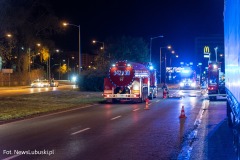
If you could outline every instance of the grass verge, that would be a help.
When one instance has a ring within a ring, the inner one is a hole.
[[[83,92],[75,91],[71,90],[73,91],[63,91],[45,92],[33,94],[24,95],[11,97],[0,97],[1,104],[0,105],[0,122],[4,122],[12,120],[20,119],[33,116],[42,115],[46,113],[49,113],[64,110],[80,107],[87,106],[85,105],[95,104],[104,101],[102,97],[100,92]]]

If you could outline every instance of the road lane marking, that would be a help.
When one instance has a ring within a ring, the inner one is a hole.
[[[133,110],[134,112],[140,110],[140,108],[137,108]]]
[[[86,128],[84,129],[83,129],[73,133],[71,133],[71,135],[75,135],[88,130],[91,128]]]
[[[121,116],[118,116],[113,118],[110,120],[114,120],[120,118],[121,118]]]
[[[161,101],[159,100],[155,101],[157,102]]]
[[[14,155],[3,159],[4,160],[10,160],[15,158],[21,155]]]

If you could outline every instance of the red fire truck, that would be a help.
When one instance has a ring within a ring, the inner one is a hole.
[[[151,63],[147,63],[147,64],[131,62],[123,61],[119,61],[112,65],[112,66],[109,71],[109,76],[108,78],[104,78],[104,91],[103,95],[107,102],[122,101],[142,102],[146,100],[147,98],[151,99],[156,97],[157,95],[157,87],[156,70],[152,67]]]
[[[208,66],[208,95],[210,100],[216,100],[217,98],[217,96],[225,96],[225,85],[224,78],[221,78],[219,68],[220,70],[220,64],[217,62],[210,62]]]

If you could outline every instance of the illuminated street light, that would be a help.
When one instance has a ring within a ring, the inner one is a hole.
[[[94,40],[91,42],[95,44],[96,43],[101,43],[102,45],[101,49],[100,47],[101,50],[105,49],[104,44],[104,42],[101,42],[99,41]]]
[[[78,25],[67,23],[63,23],[64,26],[71,26],[78,27],[79,33],[79,76],[81,73],[81,43],[80,32],[81,34],[80,29],[80,25]]]
[[[3,35],[5,36],[0,37],[1,38],[11,38],[12,36],[13,35],[9,33],[7,34]]]
[[[12,35],[10,34],[5,35],[8,37],[12,37]]]
[[[150,39],[150,63],[151,61],[151,54],[152,54],[151,52],[152,48],[151,50],[152,44],[152,40],[158,38],[163,38],[165,36],[161,35],[160,36],[152,37]]]
[[[171,49],[171,46],[170,45],[165,47],[160,47],[160,85],[161,83],[161,60],[162,54],[161,50],[164,48]],[[166,69],[166,53],[165,55],[165,71]]]

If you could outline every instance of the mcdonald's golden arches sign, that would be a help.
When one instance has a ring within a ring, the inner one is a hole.
[[[209,46],[204,46],[204,54],[209,54],[210,53],[210,49]]]

